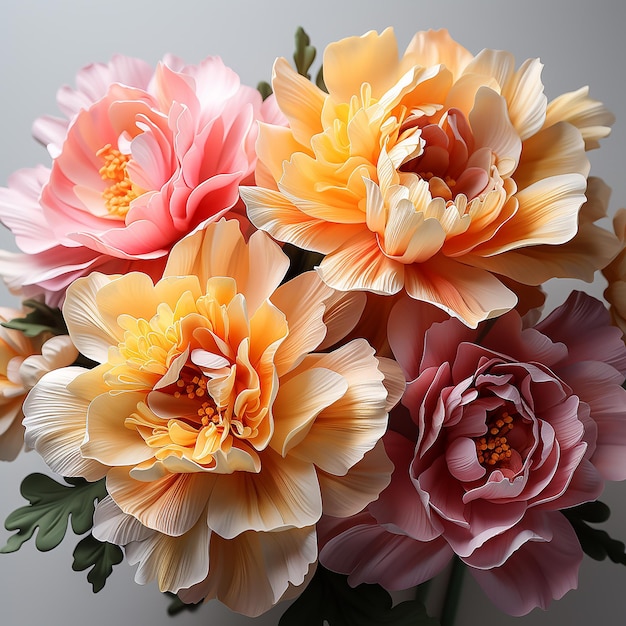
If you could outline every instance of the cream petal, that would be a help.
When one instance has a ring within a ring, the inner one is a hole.
[[[278,376],[281,376],[298,364],[306,354],[316,349],[325,337],[327,330],[324,322],[325,306],[326,299],[333,295],[334,291],[322,282],[316,272],[306,272],[281,285],[272,296],[271,300],[286,316],[288,327],[288,334],[275,353],[274,363]]]
[[[268,448],[263,454],[261,472],[257,474],[240,472],[218,478],[210,495],[208,511],[208,523],[210,528],[226,539],[230,539],[248,530],[271,531],[291,527],[302,528],[316,523],[321,515],[322,505],[316,473],[312,464],[288,457],[284,459]]]
[[[70,383],[85,370],[78,367],[70,367],[53,371],[43,376],[27,397],[24,403],[25,444],[36,450],[53,471],[64,477],[82,477],[90,481],[100,480],[106,473],[106,468],[96,461],[82,457],[80,446],[85,438],[88,402],[74,396],[67,388]]]
[[[373,501],[377,499],[379,495],[390,483],[393,466],[387,455],[382,441],[379,441],[373,449],[364,455],[363,459],[355,464],[344,476],[335,476],[319,470],[318,475],[322,497],[324,514],[336,517],[346,517],[354,515],[362,510]]]
[[[100,288],[114,280],[113,277],[94,272],[87,277],[75,280],[67,290],[65,302],[63,308],[63,316],[68,327],[73,342],[82,354],[99,363],[106,362],[110,345],[116,345],[123,339],[123,333],[116,324],[111,324],[103,319],[97,305],[97,295]]]
[[[187,588],[205,579],[209,569],[209,543],[211,534],[202,515],[195,525],[182,536],[172,537],[155,531],[145,539],[129,543],[126,547],[126,557],[130,566],[139,563],[134,580],[139,584],[144,584],[156,578],[161,592],[178,593],[182,588]]]
[[[474,57],[468,50],[452,39],[446,29],[435,30],[421,31],[416,33],[406,49],[402,61],[403,65],[408,62],[415,65],[430,66],[442,64],[450,71],[455,80]]]
[[[126,427],[125,422],[145,399],[145,393],[129,392],[109,392],[98,396],[90,403],[87,413],[87,421],[85,438],[81,448],[81,453],[87,458],[94,459],[108,466],[119,466],[134,465],[153,457],[153,452],[135,428]]]
[[[590,89],[586,86],[574,91],[563,94],[548,103],[544,128],[562,121],[568,122],[579,130],[585,142],[585,150],[597,149],[600,145],[598,140],[609,135],[611,126],[615,120],[614,115],[600,102],[587,97]]]
[[[311,426],[320,412],[343,396],[348,388],[348,382],[339,374],[329,369],[313,368],[304,371],[282,382],[277,396],[273,406],[274,422],[274,434],[270,443],[271,447],[284,457],[307,436]]]
[[[490,148],[496,157],[496,166],[501,177],[505,178],[510,176],[518,165],[522,147],[522,143],[514,127],[509,119],[506,100],[491,89],[480,88],[476,96],[474,108],[470,114],[469,119],[477,148],[486,147]]]
[[[508,115],[519,136],[523,141],[537,133],[544,123],[546,115],[547,99],[543,92],[544,88],[541,78],[543,64],[537,59],[527,59],[505,84],[501,94],[506,98],[508,107]]]
[[[120,508],[126,513],[134,516],[145,526],[171,536],[179,536],[189,531],[198,520],[210,495],[215,479],[212,475],[200,473],[184,474],[169,474],[160,479],[149,482],[134,480],[129,473],[129,468],[112,468],[107,475],[107,490]]]
[[[317,556],[316,534],[313,526],[269,533],[259,532],[247,532],[228,540],[212,534],[210,546],[210,569],[208,577],[201,583],[179,594],[182,600],[188,603],[196,603],[204,599],[216,598],[236,612],[255,617],[268,610],[283,597],[290,585],[301,586]]]
[[[312,367],[327,368],[338,372],[349,385],[347,391],[335,402],[321,412],[313,423],[306,438],[291,451],[292,455],[314,464],[325,472],[339,476],[345,475],[352,466],[363,458],[364,454],[373,448],[386,429],[387,421],[387,393],[373,348],[364,339],[356,339],[328,354],[316,355],[303,361],[301,369]]]
[[[110,496],[106,496],[105,498],[97,503],[94,514],[94,523],[92,531],[93,536],[99,541],[111,543],[122,546],[134,541],[140,541],[152,535],[153,531],[142,524],[134,517],[124,513]]]

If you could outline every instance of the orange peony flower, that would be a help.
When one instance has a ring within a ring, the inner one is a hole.
[[[300,585],[317,557],[315,525],[323,512],[342,517],[361,510],[389,483],[391,466],[379,441],[386,428],[388,412],[404,389],[404,378],[395,362],[377,358],[365,339],[357,339],[324,353],[351,330],[363,309],[364,294],[337,294],[310,271],[280,286],[289,261],[264,232],[255,232],[246,244],[236,221],[221,221],[175,245],[162,279],[155,284],[141,272],[112,277],[96,273],[74,282],[68,291],[63,313],[72,337],[81,352],[99,364],[94,369],[66,368],[44,376],[25,402],[26,438],[57,473],[95,480],[105,476],[109,496],[97,509],[94,532],[98,538],[127,546],[129,561],[140,563],[136,578],[140,583],[157,577],[161,590],[179,593],[192,602],[215,596],[237,611],[255,616],[273,606],[292,586]],[[64,406],[63,420],[58,419],[58,406]]]
[[[413,298],[432,303],[474,327],[482,320],[514,308],[517,296],[505,284],[539,285],[552,277],[576,277],[588,280],[616,254],[616,238],[592,224],[578,231],[580,210],[585,198],[589,165],[584,151],[597,146],[600,138],[608,134],[613,116],[582,89],[547,102],[540,77],[541,63],[535,58],[515,69],[513,56],[504,51],[484,50],[474,57],[443,30],[417,33],[401,58],[392,29],[342,40],[327,46],[322,63],[328,94],[295,72],[283,58],[274,65],[273,86],[278,105],[289,121],[290,128],[262,124],[257,144],[257,182],[262,188],[244,188],[242,193],[251,221],[277,239],[326,255],[317,269],[324,282],[338,290],[365,290],[388,295],[404,290]]]
[[[20,331],[0,326],[0,461],[13,461],[24,447],[24,433],[22,404],[28,392],[46,372],[69,365],[75,361],[78,356],[78,352],[67,335],[53,336],[48,333],[42,333],[36,337],[30,338]],[[7,308],[0,308],[0,323],[24,316],[23,312]]]

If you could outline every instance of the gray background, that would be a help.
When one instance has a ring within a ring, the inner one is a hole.
[[[602,176],[613,189],[611,211],[626,204],[626,93],[624,89],[626,53],[626,4],[621,0],[526,0],[520,3],[507,0],[387,0],[381,3],[362,0],[257,1],[129,0],[23,0],[19,3],[7,1],[0,10],[0,185],[5,185],[9,174],[19,168],[49,163],[45,150],[31,139],[30,128],[37,115],[57,113],[55,91],[64,83],[73,84],[76,71],[89,62],[106,61],[116,52],[133,55],[154,63],[168,51],[196,63],[209,54],[220,55],[250,85],[269,78],[274,57],[292,55],[294,30],[302,24],[320,52],[326,44],[339,38],[393,25],[402,50],[416,30],[447,27],[454,38],[474,53],[485,47],[506,49],[514,53],[519,64],[528,57],[540,57],[544,63],[543,80],[549,98],[589,83],[592,96],[605,102],[618,118],[612,134],[600,150],[592,153],[592,174]],[[255,620],[239,617],[213,601],[196,612],[169,619],[165,612],[167,603],[153,584],[143,587],[132,582],[133,570],[126,563],[117,567],[102,593],[93,595],[83,573],[71,572],[71,553],[77,539],[71,537],[55,550],[42,555],[28,543],[16,554],[0,555],[0,625],[93,625],[269,625],[276,624],[283,607]],[[466,579],[456,626],[569,624],[584,625],[595,619],[618,625],[626,605],[626,568],[607,562],[597,563],[585,558],[578,588],[556,603],[548,613],[536,610],[522,619],[508,618],[491,606],[469,575]],[[22,478],[32,471],[47,471],[33,452],[0,467],[0,519],[23,503],[18,491]],[[602,499],[610,504],[614,512],[608,527],[613,535],[626,540],[626,485],[609,485]],[[557,305],[576,283],[565,281],[550,287],[549,306]],[[9,234],[0,228],[0,247],[15,249]],[[600,296],[605,285],[599,280],[583,288]],[[17,304],[4,290],[0,290],[0,305]],[[10,534],[0,529],[0,545]]]

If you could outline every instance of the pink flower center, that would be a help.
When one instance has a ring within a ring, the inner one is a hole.
[[[501,410],[491,415],[487,422],[487,432],[485,435],[475,439],[477,455],[479,463],[488,469],[503,468],[508,468],[513,453],[509,442],[507,436],[513,429],[515,425],[515,419],[505,410]]]
[[[476,197],[486,189],[490,180],[489,169],[491,162],[491,151],[487,149],[475,150],[473,134],[471,128],[464,115],[458,109],[452,109],[443,117],[439,124],[431,123],[427,117],[406,120],[401,131],[407,130],[411,127],[422,126],[422,137],[425,141],[424,150],[419,156],[406,162],[400,169],[407,172],[413,172],[428,182],[432,197],[441,197],[448,202],[463,193],[469,201]]]
[[[132,182],[127,172],[127,165],[131,158],[130,155],[124,154],[114,148],[109,143],[95,153],[104,160],[104,165],[100,168],[99,173],[103,180],[110,182],[109,186],[103,191],[102,196],[107,210],[109,214],[123,219],[129,211],[132,200],[146,192]]]

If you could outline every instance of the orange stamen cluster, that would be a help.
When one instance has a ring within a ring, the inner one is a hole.
[[[176,399],[185,396],[189,399],[201,398],[207,396],[207,379],[203,376],[194,375],[192,378],[187,380],[180,378],[176,383],[177,390],[173,394]],[[203,427],[207,426],[211,423],[215,424],[219,424],[222,419],[213,401],[210,399],[203,402],[197,410],[197,414]]]
[[[499,463],[506,464],[511,457],[512,453],[506,435],[514,426],[514,419],[510,416],[508,412],[504,411],[495,418],[490,419],[487,424],[488,430],[485,436],[478,438],[476,442],[476,448],[479,463],[484,466],[492,467]]]
[[[104,164],[98,172],[104,181],[111,181],[111,185],[103,191],[102,196],[108,212],[112,215],[123,218],[129,211],[131,202],[144,192],[130,180],[127,171],[127,164],[130,160],[130,155],[123,154],[108,143],[95,154],[104,160]]]

